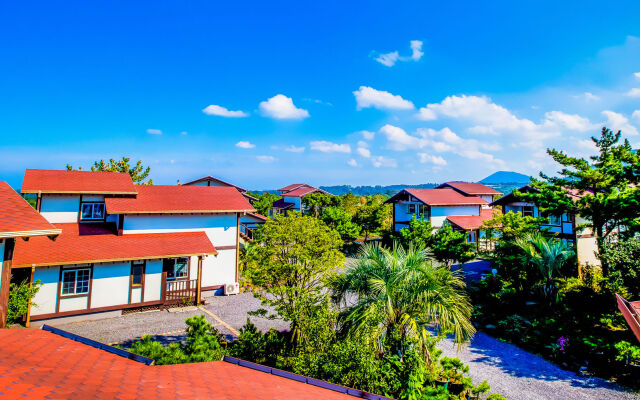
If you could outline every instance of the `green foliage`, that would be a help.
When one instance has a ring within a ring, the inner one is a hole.
[[[432,246],[434,239],[434,230],[429,219],[420,218],[420,220],[414,216],[410,222],[408,228],[403,228],[398,232],[397,239],[403,246],[407,247],[412,243],[417,247],[426,248]]]
[[[490,390],[490,386],[485,379],[477,386],[473,386],[470,391],[475,397],[479,397],[479,395],[486,393]]]
[[[247,251],[247,267],[244,276],[254,285],[260,287],[265,291],[254,293],[264,305],[273,307],[282,318],[291,322],[296,341],[299,333],[298,325],[304,311],[304,305],[313,303],[321,294],[321,284],[336,267],[341,267],[344,263],[344,257],[340,250],[343,243],[338,233],[318,219],[293,212],[286,216],[280,215],[268,220],[260,230],[259,240]]]
[[[356,224],[352,222],[352,216],[347,212],[341,208],[335,207],[327,207],[322,214],[322,221],[330,227],[339,233],[343,241],[348,242],[354,241],[358,238],[361,228]]]
[[[383,204],[384,199],[375,196],[367,200],[367,203],[359,207],[353,219],[354,222],[360,226],[365,236],[365,240],[366,242],[371,234],[386,228],[390,225],[390,217],[391,209],[389,204]]]
[[[187,327],[187,336],[185,344],[173,343],[166,347],[162,346],[159,342],[152,340],[149,335],[143,336],[142,340],[134,342],[129,351],[153,359],[156,365],[178,364],[183,363],[211,361],[220,360],[224,355],[224,350],[220,344],[221,338],[217,330],[208,323],[203,315],[199,315],[185,319]]]
[[[588,160],[569,156],[562,151],[550,149],[546,152],[563,167],[559,176],[552,177],[541,173],[541,180],[532,180],[532,185],[540,192],[518,193],[519,197],[536,203],[542,212],[557,215],[568,213],[579,215],[587,220],[586,226],[592,228],[598,240],[598,246],[601,251],[604,239],[618,228],[627,227],[627,233],[635,233],[640,225],[640,154],[633,149],[627,139],[620,145],[621,132],[614,133],[607,128],[603,128],[599,139],[591,138],[598,149],[598,154]],[[577,199],[571,195],[581,196]],[[605,276],[609,273],[605,268]]]
[[[338,204],[340,200],[339,198],[334,199],[334,196],[327,193],[321,192],[314,192],[307,195],[302,198],[302,202],[303,206],[307,208],[309,214],[318,219],[322,214],[325,208],[331,205]]]
[[[363,204],[363,199],[366,203],[366,201],[363,197],[357,196],[350,192],[340,197],[341,204],[340,207],[346,212],[353,217],[356,213],[359,207]]]
[[[620,280],[620,284],[625,287],[625,290],[631,298],[635,298],[640,297],[640,236],[626,240],[606,240],[599,256],[603,264],[607,265],[610,276],[607,278],[612,281]]]
[[[394,353],[403,354],[405,343],[415,341],[426,357],[430,357],[429,348],[432,341],[431,335],[427,328],[434,324],[439,335],[453,331],[456,342],[460,345],[469,339],[476,331],[470,321],[472,307],[464,291],[465,285],[458,273],[452,271],[447,267],[435,267],[428,261],[424,248],[410,248],[406,250],[401,246],[394,246],[391,250],[373,243],[373,245],[363,245],[356,259],[344,273],[334,278],[332,284],[334,301],[346,306],[340,317],[343,328],[348,334],[369,336],[382,348],[385,342],[392,348]],[[357,298],[355,305],[348,305],[346,299]]]
[[[142,161],[138,161],[135,166],[131,166],[129,157],[124,157],[120,160],[111,159],[107,162],[104,160],[95,161],[91,169],[93,171],[121,172],[129,174],[134,184],[145,184],[152,185],[153,182],[150,178],[146,183],[145,180],[149,175],[150,171],[150,167],[145,168],[142,164]],[[66,165],[67,170],[73,170],[73,167],[69,164]],[[77,168],[80,170],[83,168]]]
[[[475,248],[475,244],[467,242],[466,234],[464,232],[454,231],[450,225],[444,224],[434,235],[431,250],[435,259],[449,266],[455,263],[463,263],[471,260],[476,257]]]
[[[516,244],[524,253],[526,261],[536,266],[543,284],[542,288],[544,297],[549,301],[553,301],[558,302],[557,291],[557,285],[555,280],[558,276],[564,263],[576,254],[564,243],[558,240],[549,240],[543,237],[539,232],[525,238],[516,239]]]
[[[274,194],[269,192],[265,192],[260,195],[253,195],[259,200],[251,202],[258,213],[267,217],[271,208],[274,202],[278,200],[280,197]]]
[[[41,281],[37,280],[30,286],[29,282],[26,280],[18,284],[12,283],[10,284],[8,305],[6,322],[8,326],[21,323],[23,315],[27,314],[30,302],[36,295],[42,285]],[[33,303],[31,303],[32,306],[37,306]]]
[[[617,360],[628,363],[632,362],[635,363],[640,363],[640,347],[632,345],[626,341],[620,341],[614,345],[614,346],[618,353],[616,357]]]
[[[508,400],[507,398],[499,394],[492,394],[487,397],[487,400]]]

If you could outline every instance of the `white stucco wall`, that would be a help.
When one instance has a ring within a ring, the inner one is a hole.
[[[228,246],[236,244],[237,218],[236,214],[208,214],[190,215],[165,214],[161,215],[126,215],[124,219],[123,234],[144,233],[181,232],[204,231],[215,246]]]
[[[138,303],[142,301],[142,288],[140,287],[135,287],[137,288],[132,288],[131,293],[131,300],[130,298],[131,303]]]
[[[52,223],[76,223],[78,220],[78,215],[80,204],[80,195],[45,195],[43,194],[41,198],[41,205],[40,212],[45,219]]]
[[[91,298],[91,308],[96,308],[116,305],[127,304],[129,299],[129,289],[131,266],[131,262],[123,262],[119,263],[113,263],[95,264],[93,270],[93,282]]]
[[[148,260],[146,264],[145,273],[145,279],[144,292],[145,290],[144,302],[156,300],[160,300],[161,289],[162,269],[163,264],[162,260]]]
[[[205,287],[230,283],[235,282],[235,267],[236,249],[228,249],[226,250],[219,250],[217,256],[208,256],[203,260],[202,277],[202,286]]]
[[[55,313],[57,295],[58,291],[59,273],[59,266],[53,266],[51,267],[39,267],[35,269],[34,278],[34,282],[38,280],[42,281],[42,285],[32,301],[31,311],[31,315],[35,315]]]
[[[87,309],[88,305],[88,296],[82,296],[84,297],[66,298],[61,298],[59,306],[59,312],[71,311],[82,310]]]
[[[431,207],[431,223],[433,227],[441,227],[443,224],[447,216],[467,216],[480,215],[480,206],[476,205],[470,205],[465,206],[437,206]]]

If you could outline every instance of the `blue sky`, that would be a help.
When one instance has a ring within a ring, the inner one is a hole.
[[[593,151],[587,138],[598,133],[603,124],[623,131],[636,147],[640,144],[640,7],[638,1],[603,2],[583,1],[579,6],[565,2],[360,2],[248,2],[225,4],[206,1],[181,2],[4,2],[0,7],[0,178],[19,188],[25,168],[63,168],[68,163],[87,168],[95,159],[128,156],[150,165],[155,183],[172,184],[210,174],[252,189],[268,189],[294,182],[317,184],[407,184],[453,180],[477,180],[497,170],[511,170],[531,174],[556,170],[543,149],[554,146],[582,156]]]

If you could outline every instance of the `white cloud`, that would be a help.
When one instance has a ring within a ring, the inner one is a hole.
[[[347,163],[349,166],[356,167],[358,165],[355,159],[350,159]]]
[[[311,141],[310,144],[310,149],[323,152],[330,152],[349,153],[351,152],[351,148],[349,144],[337,144],[332,142],[326,141]]]
[[[386,91],[380,91],[367,86],[361,86],[359,89],[353,92],[356,99],[358,110],[371,107],[383,110],[407,110],[414,109],[414,104],[398,95],[394,95]]]
[[[582,98],[587,101],[596,101],[600,100],[600,97],[590,92],[585,92],[580,96],[573,96],[576,98]]]
[[[395,168],[397,167],[397,163],[395,159],[389,158],[382,156],[376,156],[371,158],[373,166],[377,168],[382,167]]]
[[[447,165],[447,163],[445,159],[440,156],[436,156],[430,155],[426,153],[418,153],[419,158],[421,163],[429,163],[442,166]]]
[[[640,72],[637,72],[633,74],[637,79],[640,79]]]
[[[258,155],[260,156],[256,156],[256,158],[259,162],[266,163],[271,163],[277,160],[275,157],[266,155]]]
[[[310,116],[308,111],[303,109],[297,108],[293,103],[292,98],[279,94],[265,101],[261,102],[259,105],[262,115],[276,119],[303,119]]]
[[[249,116],[249,114],[242,111],[231,111],[224,107],[217,105],[210,105],[202,110],[204,114],[218,116],[230,118],[241,118]]]
[[[363,138],[367,140],[371,140],[374,138],[375,134],[375,132],[363,130],[363,131],[359,132],[362,134]]]
[[[411,60],[417,61],[421,59],[421,58],[424,54],[422,51],[423,42],[419,40],[414,40],[410,41],[410,46],[412,50]]]
[[[183,131],[179,133],[184,136],[184,135],[188,135],[188,132],[187,131]]]
[[[386,137],[388,144],[388,148],[393,150],[402,151],[410,149],[415,149],[424,147],[427,143],[425,140],[408,134],[401,128],[387,124],[380,129],[380,133]]]
[[[359,146],[357,147],[361,147],[368,148],[369,147],[369,143],[361,140],[359,141],[358,141],[357,145]]]
[[[147,129],[147,131],[145,131],[149,134],[156,135],[161,135],[162,133],[162,131],[158,129]]]
[[[248,141],[238,141],[235,146],[239,148],[246,149],[256,148],[254,147],[256,146]]]
[[[446,127],[440,130],[435,130],[430,128],[424,129],[425,128],[418,129],[418,134],[423,137],[429,147],[438,152],[451,152],[465,158],[473,160],[481,160],[495,167],[501,167],[505,165],[504,161],[489,153],[484,152],[479,150],[492,151],[499,150],[500,146],[496,143],[489,143],[472,139],[465,139],[459,136],[450,129]]]
[[[639,123],[640,121],[640,108],[639,110],[635,110],[632,114],[632,118],[635,118]]]
[[[410,40],[410,47],[413,53],[409,56],[403,57],[400,56],[398,51],[394,51],[392,52],[379,54],[374,60],[385,66],[390,67],[394,66],[398,61],[417,61],[421,59],[424,54],[422,50],[423,42],[419,40]]]
[[[635,98],[640,98],[640,88],[632,88],[624,95]]]
[[[621,114],[608,110],[602,111],[602,113],[607,119],[606,125],[610,130],[616,131],[621,130],[623,134],[630,135],[638,135],[639,133],[637,129],[629,122],[628,118]]]
[[[371,153],[369,149],[361,147],[358,147],[357,149],[357,153],[363,157],[368,158],[371,156]]]
[[[397,62],[399,58],[399,54],[398,51],[394,51],[389,53],[381,54],[377,57],[374,59],[379,63],[388,67],[392,67]]]
[[[291,145],[287,147],[286,146],[285,151],[295,153],[300,153],[304,152],[305,148],[306,147],[297,147],[293,145]]]
[[[567,114],[560,111],[552,111],[545,113],[546,122],[547,121],[550,123],[556,124],[571,130],[581,131],[582,132],[594,129],[595,126],[586,118],[580,116],[576,114]]]

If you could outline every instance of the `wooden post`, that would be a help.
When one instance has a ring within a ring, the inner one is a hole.
[[[26,319],[25,327],[29,328],[30,324],[30,312],[32,300],[31,301],[31,297],[28,302],[27,314]],[[33,280],[35,272],[35,267],[33,266],[32,265],[31,270],[29,288],[32,289],[33,285]]]
[[[164,305],[165,302],[166,304],[166,296],[167,276],[167,272],[163,272],[162,274],[161,285],[161,299]]]
[[[42,195],[40,191],[39,191],[37,195],[36,205],[36,209],[39,213],[41,211],[41,207]]]
[[[0,265],[0,328],[4,328],[6,325],[6,321],[8,309],[9,292],[10,286],[13,250],[15,242],[15,239],[4,239],[4,250],[2,262]]]
[[[197,278],[196,287],[196,305],[199,305],[201,302],[201,288],[202,272],[202,268],[203,256],[201,255],[202,256],[198,256]]]
[[[235,264],[235,282],[239,282],[239,251],[240,229],[240,215],[238,212],[237,217],[236,247]]]

